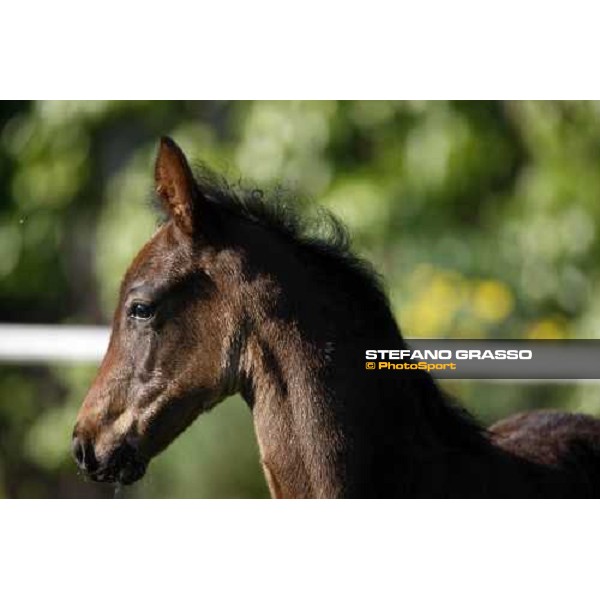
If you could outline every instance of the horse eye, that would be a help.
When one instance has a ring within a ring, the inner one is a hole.
[[[130,307],[128,313],[129,316],[135,319],[144,320],[148,320],[153,316],[155,311],[154,306],[148,303],[140,302],[134,302]]]

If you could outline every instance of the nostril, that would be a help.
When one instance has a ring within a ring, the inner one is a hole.
[[[74,458],[79,468],[90,473],[94,472],[97,468],[98,464],[95,455],[93,447],[90,443],[82,440],[79,436],[74,436],[72,444],[72,450]]]
[[[79,438],[79,437],[75,436],[72,441],[72,450],[73,456],[77,464],[81,468],[83,468],[85,455],[84,454],[84,449],[83,444]]]

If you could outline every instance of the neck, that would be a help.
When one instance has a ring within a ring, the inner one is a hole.
[[[244,397],[251,407],[263,465],[272,495],[277,497],[384,497],[421,494],[424,464],[441,466],[445,458],[467,449],[480,453],[485,450],[487,442],[479,430],[448,403],[431,378],[424,371],[404,378],[392,373],[365,370],[364,352],[368,348],[401,348],[405,345],[395,325],[383,334],[372,335],[370,324],[363,323],[362,327],[349,326],[346,318],[340,324],[317,322],[308,332],[287,321],[269,320],[269,324],[248,336],[241,359]]]

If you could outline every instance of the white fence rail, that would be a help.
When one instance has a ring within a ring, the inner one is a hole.
[[[25,363],[56,362],[99,362],[102,358],[108,345],[110,331],[109,327],[85,326],[0,324],[0,362]]]

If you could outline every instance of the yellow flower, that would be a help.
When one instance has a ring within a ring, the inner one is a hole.
[[[474,313],[480,320],[492,323],[504,320],[512,311],[514,307],[514,297],[507,285],[500,281],[488,280],[478,284],[474,290],[472,300]]]
[[[529,326],[526,333],[526,337],[530,339],[562,339],[566,337],[565,325],[556,319],[547,318],[538,321]]]

